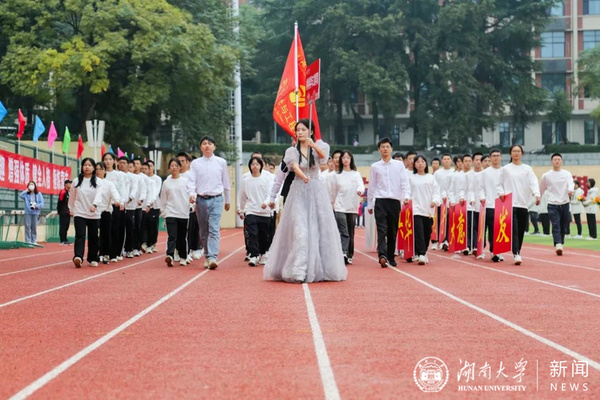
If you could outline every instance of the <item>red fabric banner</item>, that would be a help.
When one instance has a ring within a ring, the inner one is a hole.
[[[23,156],[2,150],[0,150],[0,187],[9,189],[22,190],[26,190],[27,182],[34,181],[38,187],[38,191],[44,194],[59,194],[64,185],[64,181],[72,176],[71,168],[58,165]]]
[[[456,251],[455,248],[456,237],[455,222],[455,209],[454,205],[449,207],[448,215],[449,227],[449,231],[447,235],[448,245],[448,252],[453,253]]]
[[[494,254],[500,254],[512,251],[512,221],[513,217],[512,200],[512,193],[507,195],[506,194],[504,201],[501,201],[500,198],[496,199],[495,204],[494,233]]]
[[[437,224],[438,218],[438,211],[437,207],[436,207],[433,214],[432,221],[432,231],[431,235],[430,240],[434,241],[438,241],[438,228]]]
[[[409,200],[407,205],[402,205],[399,222],[398,239],[398,249],[404,251],[404,259],[412,259],[414,255],[414,231],[413,208],[412,200]]]
[[[446,240],[447,240],[447,236],[446,227],[448,215],[447,200],[448,199],[444,199],[440,209],[440,220],[439,237],[439,241],[440,243]]]
[[[479,218],[478,225],[478,232],[477,243],[476,256],[483,254],[484,249],[485,245],[484,241],[485,235],[485,228],[486,210],[485,201],[480,204]]]
[[[467,247],[467,204],[465,201],[463,204],[457,203],[455,206],[455,210],[454,215],[455,221],[454,225],[455,233],[455,246],[454,251],[464,251]]]

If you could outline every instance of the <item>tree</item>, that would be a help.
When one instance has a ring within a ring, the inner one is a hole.
[[[579,61],[579,69],[578,73],[579,85],[580,90],[585,91],[585,97],[596,99],[600,98],[600,47],[595,47],[584,51],[580,56]],[[595,120],[600,120],[600,106],[598,106],[592,111],[591,115]]]
[[[566,135],[566,128],[559,132],[559,124],[565,124],[571,119],[573,107],[567,97],[564,91],[561,90],[549,98],[548,103],[548,117],[554,124],[554,129],[555,143],[568,144],[568,139]]]
[[[42,2],[31,0],[6,0],[0,4],[0,24],[3,28],[1,36],[8,44],[0,65],[1,82],[17,95],[31,97],[37,104],[54,110],[54,114],[67,113],[73,115],[76,128],[83,131],[84,121],[93,117],[107,120],[108,139],[124,147],[138,143],[143,135],[151,140],[164,122],[179,128],[185,145],[189,146],[209,131],[221,143],[225,143],[230,117],[227,105],[237,53],[229,45],[219,43],[206,23],[194,23],[191,16],[163,0],[149,0],[142,2],[131,0],[92,1],[88,0],[49,0]]]

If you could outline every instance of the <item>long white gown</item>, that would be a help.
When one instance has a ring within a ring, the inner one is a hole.
[[[315,165],[309,168],[308,161],[303,157],[299,165],[302,170],[310,179],[308,184],[298,177],[292,183],[286,200],[281,219],[271,246],[268,259],[264,269],[264,279],[300,283],[300,282],[341,281],[346,279],[348,271],[344,263],[339,233],[325,184],[319,177],[319,165],[327,162],[330,147],[319,139],[316,143],[325,154],[325,158],[320,159],[314,150]],[[291,147],[285,152],[284,161],[291,170],[292,163],[299,161],[299,152],[295,147]]]

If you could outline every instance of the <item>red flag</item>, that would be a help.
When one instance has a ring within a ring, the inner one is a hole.
[[[448,241],[446,229],[448,215],[447,200],[448,199],[444,199],[440,209],[440,219],[439,238],[439,242]]]
[[[297,50],[297,54],[295,54],[296,45],[293,41],[284,69],[277,94],[273,110],[273,118],[290,136],[295,137],[296,111],[296,89],[295,70],[297,64],[298,76],[298,119],[309,118],[309,107],[306,101],[306,71],[307,65],[302,43],[296,29]],[[319,123],[316,108],[312,102],[312,116],[315,134],[315,140],[321,139]]]
[[[17,134],[17,138],[20,140],[22,138],[26,124],[26,120],[20,108],[18,111],[18,117],[19,125]]]
[[[77,155],[77,159],[80,159],[84,151],[84,147],[83,140],[81,135],[79,135],[78,144]]]
[[[448,245],[448,252],[453,253],[455,252],[456,233],[455,224],[456,221],[455,216],[455,207],[450,205],[448,215],[449,227],[449,231],[447,235]]]
[[[411,260],[414,255],[414,231],[413,208],[412,200],[411,199],[407,205],[402,205],[400,217],[399,230],[398,234],[399,238],[399,248],[404,251],[404,260]]]
[[[464,251],[467,247],[467,204],[465,201],[461,206],[460,202],[455,205],[455,211],[454,215],[455,221],[454,225],[455,229],[455,251]]]
[[[103,144],[102,143],[101,150],[101,158],[102,158],[106,151],[105,149],[105,145]]]
[[[505,196],[504,201],[501,201],[499,197],[495,202],[494,229],[494,254],[500,254],[512,251],[512,221],[513,217],[512,200],[512,193]]]
[[[480,206],[478,226],[478,234],[477,243],[476,256],[483,254],[485,243],[484,245],[485,231],[485,227],[486,211],[485,200]]]
[[[432,230],[430,238],[430,240],[434,241],[438,241],[438,223],[437,225],[438,217],[438,210],[436,206],[432,218]]]

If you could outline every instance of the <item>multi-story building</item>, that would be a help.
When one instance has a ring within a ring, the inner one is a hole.
[[[600,144],[600,130],[598,125],[589,114],[599,105],[600,101],[587,98],[584,89],[578,89],[577,73],[579,55],[584,51],[600,43],[600,0],[565,0],[549,10],[551,19],[541,37],[542,45],[532,51],[532,56],[542,64],[542,72],[536,74],[535,78],[537,85],[554,93],[564,91],[573,106],[573,114],[571,120],[565,123],[555,124],[543,114],[525,128],[511,123],[509,117],[498,123],[495,129],[484,132],[481,142],[496,146],[509,146],[514,143],[523,145],[526,151],[538,149],[545,145],[562,143],[563,139],[582,144]],[[351,108],[356,113],[362,117],[362,125],[359,129],[354,120],[352,111],[346,114],[344,132],[335,138],[331,127],[330,138],[341,144],[352,144],[357,137],[360,144],[370,144],[374,142],[372,119],[369,101],[360,93]],[[404,107],[396,116],[395,123],[390,132],[383,132],[383,119],[379,119],[380,128],[379,137],[390,136],[394,142],[403,145],[413,145],[413,130],[408,127],[409,109]]]

